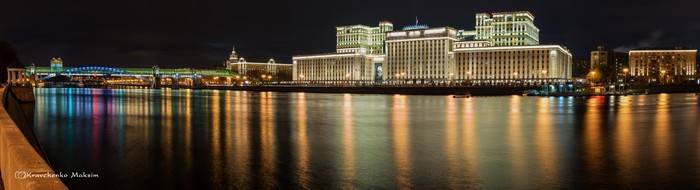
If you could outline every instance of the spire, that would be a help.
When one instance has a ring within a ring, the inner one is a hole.
[[[415,16],[416,23],[414,24],[418,25],[419,21],[418,22],[418,18],[419,17]]]
[[[232,52],[236,53],[235,52],[235,46],[232,46]]]

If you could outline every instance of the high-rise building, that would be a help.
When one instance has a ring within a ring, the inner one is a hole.
[[[507,46],[530,45],[539,45],[539,29],[535,26],[534,21],[535,17],[528,11],[516,11],[514,12],[480,13],[476,14],[476,40],[486,40],[491,42],[495,46]]]
[[[238,62],[238,56],[235,50],[235,47],[232,47],[232,51],[229,58],[225,63],[226,68],[229,70],[231,70],[234,63]]]
[[[336,27],[336,45],[337,53],[353,53],[357,52],[371,54],[384,54],[384,42],[386,38],[386,32],[393,31],[393,23],[386,21],[380,21],[378,27],[371,27],[364,25],[356,25],[340,26]]]
[[[671,83],[676,83],[695,78],[696,72],[697,49],[673,48],[642,48],[629,51],[629,61],[631,76],[636,78],[638,82],[655,83],[660,83],[664,84]]]
[[[613,52],[609,51],[603,46],[599,45],[596,50],[590,52],[590,63],[591,75],[586,77],[591,81],[596,82],[610,83],[614,80],[616,76],[615,67],[613,61]]]
[[[571,63],[572,55],[567,49],[559,45],[534,45],[530,46],[511,46],[489,47],[477,47],[459,48],[455,49],[456,71],[454,75],[455,82],[460,83],[466,81],[473,84],[504,84],[517,80],[523,83],[528,83],[532,84],[564,82],[571,79],[572,64]]]
[[[393,83],[404,83],[417,84],[443,82],[450,80],[450,76],[454,73],[454,56],[453,52],[454,44],[457,40],[456,35],[456,29],[449,27],[439,27],[435,28],[417,27],[408,27],[407,30],[396,31],[387,33],[386,48],[386,62],[384,68],[387,80]]]

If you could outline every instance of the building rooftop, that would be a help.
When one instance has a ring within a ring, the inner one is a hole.
[[[640,47],[642,48],[638,48],[630,50],[630,51],[643,50],[696,50],[698,49],[694,49],[685,47]]]

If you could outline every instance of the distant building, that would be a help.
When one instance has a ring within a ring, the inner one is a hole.
[[[387,33],[386,47],[387,47],[385,68],[386,79],[394,83],[402,83],[419,84],[449,81],[454,74],[454,56],[453,52],[454,44],[457,40],[456,35],[456,29],[449,27],[443,27],[431,28],[414,26],[414,27],[405,27],[406,30],[396,31]]]
[[[697,49],[671,48],[640,48],[642,49],[631,50],[629,53],[629,61],[631,76],[635,77],[639,82],[654,83],[660,83],[664,84],[669,83],[678,83],[687,80],[694,79],[696,74],[696,69]]]
[[[60,57],[58,58],[52,58],[50,63],[51,71],[58,72],[62,71],[63,67],[63,62],[61,58]]]
[[[614,73],[616,73],[616,81],[622,81],[626,78],[630,79],[629,78],[624,76],[628,76],[630,75],[629,64],[629,53],[625,52],[612,52],[613,56],[612,55],[613,60],[612,61],[614,67]]]
[[[495,46],[507,46],[530,45],[539,45],[539,29],[535,26],[534,21],[535,17],[528,11],[516,11],[514,12],[480,13],[476,14],[476,40],[486,40],[491,42]]]
[[[559,45],[533,45],[529,46],[510,46],[459,48],[455,49],[456,69],[455,78],[457,83],[464,81],[475,83],[508,83],[516,80],[526,83],[547,83],[566,82],[572,78],[572,55],[568,50]]]
[[[383,54],[385,50],[384,47],[384,42],[386,38],[386,32],[393,31],[393,23],[386,21],[380,21],[378,27],[371,27],[364,25],[358,25],[340,26],[336,27],[336,45],[337,53],[356,53],[379,54]]]
[[[590,70],[590,60],[588,59],[573,59],[572,62],[572,77],[582,78],[586,78],[586,75],[589,74]]]
[[[292,81],[292,64],[280,63],[276,63],[273,59],[269,59],[268,62],[248,62],[242,57],[239,58],[234,48],[231,53],[229,59],[225,63],[227,69],[235,72],[241,75],[245,76],[249,76],[253,78],[258,78],[262,79],[262,75],[273,76],[268,80],[279,81]]]
[[[590,52],[590,64],[591,75],[586,77],[590,80],[596,82],[610,83],[615,79],[617,74],[615,71],[615,66],[613,62],[613,55],[612,51],[607,50],[603,45],[599,45],[596,50]]]

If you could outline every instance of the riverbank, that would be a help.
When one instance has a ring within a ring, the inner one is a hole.
[[[469,93],[475,96],[502,95],[522,95],[523,91],[541,89],[538,87],[400,87],[394,86],[348,87],[320,86],[208,86],[204,89],[235,90],[261,92],[267,91],[280,92],[300,92],[323,93],[342,93],[365,94],[396,94],[419,95],[451,95]]]
[[[260,92],[268,91],[277,92],[300,92],[323,93],[342,93],[365,94],[396,94],[419,95],[450,95],[463,94],[467,92],[475,96],[515,95],[522,95],[523,91],[534,90],[541,90],[541,87],[530,86],[528,87],[411,87],[389,86],[350,86],[346,87],[336,86],[208,86],[203,89],[234,90]],[[664,85],[666,86],[654,85],[643,86],[633,86],[632,89],[647,90],[649,94],[670,93],[696,93],[700,92],[700,85]]]

